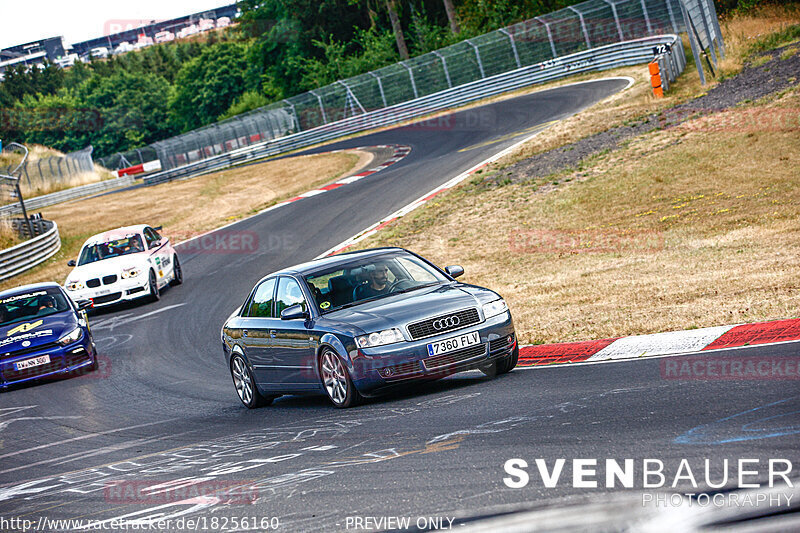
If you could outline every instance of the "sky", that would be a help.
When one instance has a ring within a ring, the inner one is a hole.
[[[67,45],[112,33],[114,28],[126,29],[129,24],[137,25],[140,20],[150,21],[170,19],[222,6],[233,4],[236,0],[131,0],[127,1],[105,0],[0,0],[0,49],[49,37],[63,35]]]

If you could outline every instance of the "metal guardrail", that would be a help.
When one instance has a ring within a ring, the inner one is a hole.
[[[122,177],[76,187],[32,198],[25,200],[25,204],[28,209],[38,209],[59,203],[95,194],[109,190],[134,184],[136,180],[131,176],[124,176]],[[11,204],[0,207],[0,215],[8,215],[17,214],[21,212],[19,204]]]
[[[155,184],[198,175],[254,160],[276,155],[374,128],[391,125],[538,83],[545,82],[584,72],[597,71],[638,64],[647,63],[657,56],[666,78],[671,82],[683,71],[686,61],[681,40],[677,35],[669,34],[620,42],[560,57],[444,90],[400,104],[353,116],[305,131],[269,141],[256,144],[213,157],[147,176],[142,180],[147,184]],[[669,51],[662,54],[653,49],[666,46]]]
[[[54,255],[60,250],[61,242],[56,222],[41,220],[37,220],[33,223],[44,231],[39,235],[13,247],[0,251],[0,280],[5,280],[23,272],[43,262]]]

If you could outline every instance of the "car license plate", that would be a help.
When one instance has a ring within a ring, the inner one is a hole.
[[[50,355],[44,355],[42,356],[25,360],[15,363],[15,369],[19,371],[25,369],[46,364],[50,362]]]
[[[480,332],[474,331],[433,343],[427,344],[428,356],[434,356],[454,351],[480,343]]]
[[[95,296],[101,296],[105,295],[110,294],[111,290],[109,289],[103,289],[95,291]]]

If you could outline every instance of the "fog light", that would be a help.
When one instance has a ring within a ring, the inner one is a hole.
[[[380,373],[383,377],[388,377],[392,376],[393,372],[394,371],[390,368],[385,368],[381,370]]]
[[[512,344],[514,339],[513,335],[509,335],[507,338],[507,340],[508,344]]]

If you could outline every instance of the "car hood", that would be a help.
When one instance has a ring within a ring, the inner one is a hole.
[[[458,283],[450,283],[390,296],[372,301],[365,302],[356,306],[340,310],[324,315],[324,319],[344,329],[351,329],[356,335],[394,327],[401,328],[409,323],[471,307],[480,308],[482,304],[498,298],[497,294],[487,289]]]
[[[121,275],[123,269],[129,268],[137,266],[143,268],[148,265],[148,260],[150,256],[150,252],[144,251],[94,262],[74,268],[67,278],[68,281],[83,281],[112,274]]]
[[[37,346],[54,342],[62,336],[75,328],[78,324],[75,314],[71,311],[65,311],[51,315],[42,317],[33,317],[27,320],[16,322],[0,327],[0,355],[22,349],[31,349]],[[27,342],[31,344],[22,345]]]

